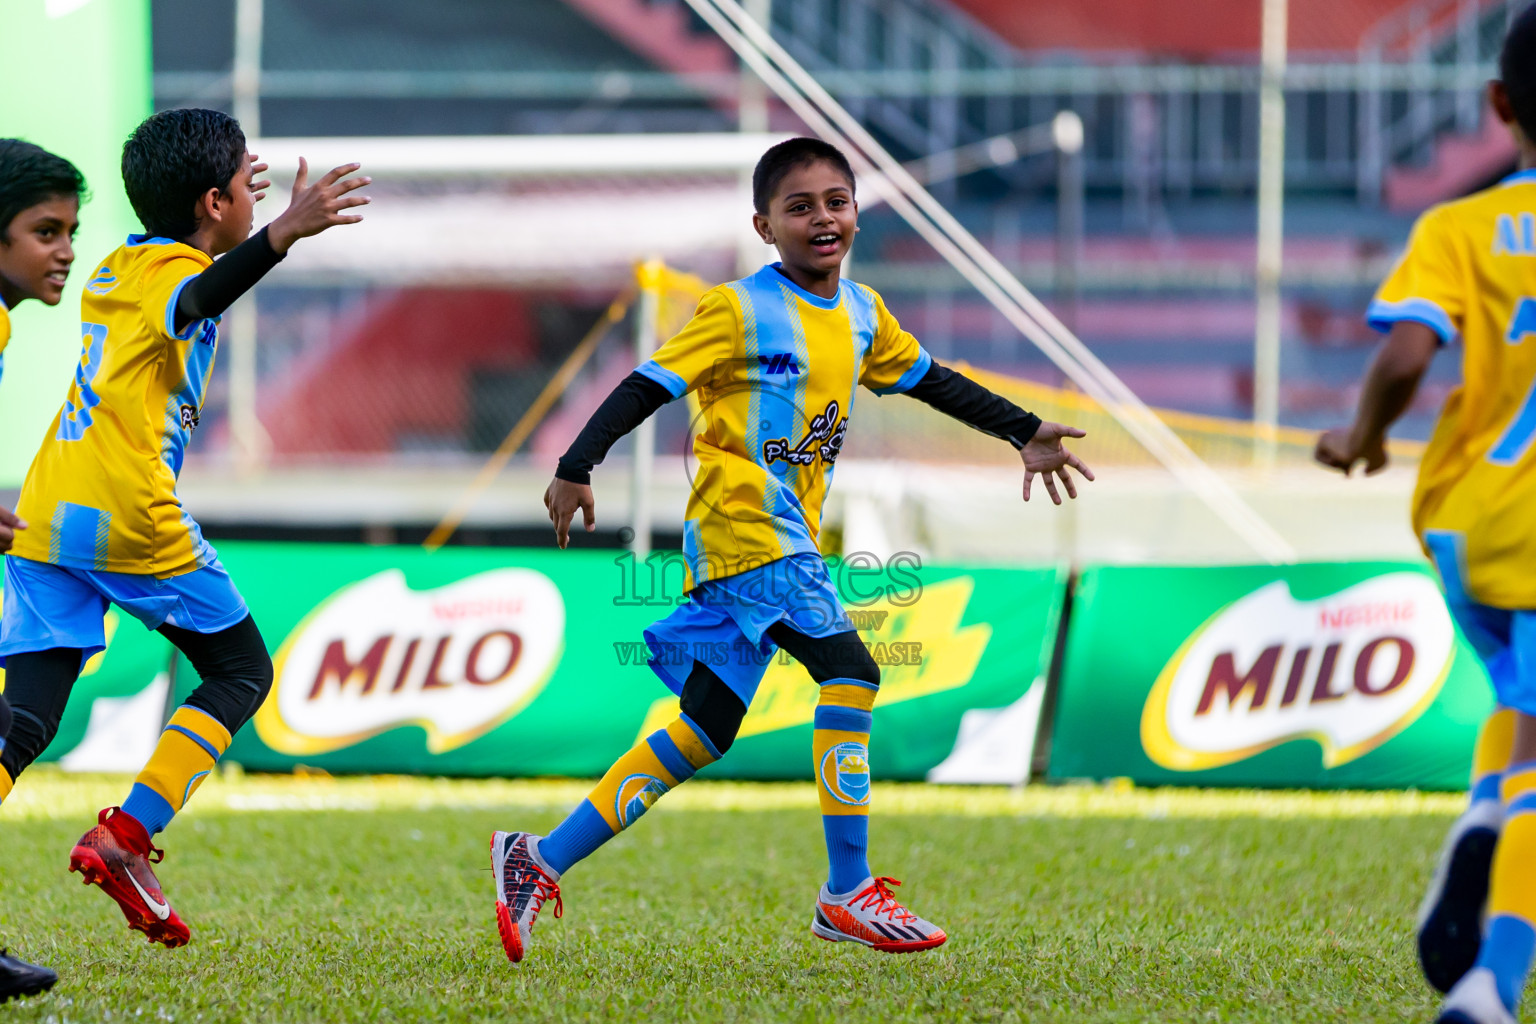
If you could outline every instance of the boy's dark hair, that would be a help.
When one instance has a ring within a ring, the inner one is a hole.
[[[1536,143],[1536,4],[1525,9],[1511,24],[1503,44],[1500,57],[1500,77],[1504,85],[1517,122],[1529,140]]]
[[[246,155],[246,140],[238,121],[223,112],[208,109],[186,108],[158,112],[141,123],[126,140],[122,154],[122,172],[125,190],[134,211],[149,235],[182,241],[196,232],[198,223],[195,209],[198,199],[211,188],[228,189]]]
[[[4,137],[0,142],[0,241],[10,243],[9,228],[13,219],[23,211],[39,203],[58,197],[79,197],[86,191],[86,184],[82,174],[71,162],[29,142]]]
[[[792,170],[818,162],[827,162],[846,177],[851,191],[855,186],[855,174],[847,158],[838,148],[819,139],[806,137],[797,137],[780,142],[767,150],[758,162],[753,172],[752,187],[754,208],[758,214],[766,215],[775,191]]]

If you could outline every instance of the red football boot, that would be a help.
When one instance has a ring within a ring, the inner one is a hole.
[[[70,870],[82,873],[84,884],[97,884],[118,903],[131,929],[142,931],[150,942],[159,942],[171,948],[183,946],[190,940],[190,930],[170,906],[150,865],[163,860],[163,852],[151,844],[148,832],[137,820],[116,806],[100,811],[97,825],[82,836],[70,854]]]

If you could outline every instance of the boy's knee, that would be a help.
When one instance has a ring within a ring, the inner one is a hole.
[[[733,743],[746,712],[746,707],[740,699],[716,674],[701,663],[695,662],[694,668],[684,685],[680,700],[681,711],[701,730],[722,757]]]
[[[880,681],[880,668],[856,632],[847,632],[827,638],[819,644],[814,656],[805,663],[814,681],[820,685],[840,679],[853,680],[878,689]]]

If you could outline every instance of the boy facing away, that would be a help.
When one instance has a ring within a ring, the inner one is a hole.
[[[96,266],[81,298],[83,352],[73,383],[28,472],[17,512],[30,525],[17,535],[5,568],[0,654],[14,716],[9,740],[0,755],[0,801],[54,736],[74,682],[88,658],[105,648],[103,617],[109,601],[167,637],[191,662],[202,681],[167,725],[122,806],[105,809],[71,851],[70,866],[117,901],[131,927],[170,947],[186,944],[191,932],[169,905],[150,865],[160,854],[150,843],[194,792],[267,692],[273,673],[265,645],[240,595],[176,494],[175,484],[212,375],[220,315],[304,237],[361,218],[341,212],[368,201],[350,194],[369,179],[341,179],[357,166],[338,167],[312,186],[301,158],[290,208],[252,238],[253,206],[268,186],[237,122],[216,110],[179,109],[154,114],[124,144],[122,166],[126,193],[147,233],[133,236]]]
[[[79,209],[86,182],[73,163],[30,143],[16,139],[0,139],[0,375],[4,370],[3,356],[11,336],[9,311],[25,300],[36,299],[51,307],[59,304],[74,258],[73,239],[79,225]],[[55,971],[20,960],[0,948],[0,1002],[45,991],[58,981]],[[0,555],[9,550],[18,531],[27,525],[8,510],[0,506]],[[4,750],[13,716],[4,693],[0,691],[0,753]]]
[[[1418,948],[1425,977],[1446,996],[1438,1020],[1447,1024],[1511,1024],[1536,950],[1536,642],[1536,388],[1536,8],[1528,8],[1512,25],[1502,48],[1499,80],[1489,83],[1489,103],[1518,143],[1519,170],[1489,190],[1430,209],[1416,224],[1407,251],[1368,309],[1369,323],[1390,334],[1365,378],[1355,423],[1320,437],[1316,459],[1347,474],[1361,460],[1370,474],[1386,466],[1385,433],[1408,406],[1435,352],[1461,337],[1463,382],[1446,401],[1422,461],[1412,506],[1412,524],[1441,578],[1451,613],[1487,667],[1499,702],[1477,738],[1470,806],[1453,827],[1418,921]]]
[[[702,407],[692,451],[698,460],[683,527],[688,602],[645,631],[655,672],[680,699],[681,715],[622,756],[577,809],[546,838],[523,832],[496,832],[491,844],[500,936],[513,963],[524,957],[539,910],[551,898],[561,916],[559,878],[575,864],[639,818],[658,798],[728,752],[774,649],[781,646],[805,667],[820,688],[812,749],[830,870],[816,902],[811,930],[819,937],[897,953],[936,948],[947,935],[897,902],[890,878],[873,876],[866,857],[870,783],[868,741],[880,670],[844,612],[817,545],[821,513],[858,384],[882,395],[906,393],[1014,446],[1023,456],[1025,501],[1037,473],[1058,505],[1057,479],[1071,498],[1077,494],[1068,466],[1092,480],[1092,473],[1060,443],[1084,432],[1041,420],[933,360],[869,288],[839,278],[858,226],[853,171],[841,151],[816,139],[798,138],[774,146],[759,161],[753,176],[754,226],[764,242],[776,246],[782,261],[706,293],[689,324],[614,390],[562,458],[544,499],[562,549],[578,507],[589,531],[596,529],[590,473],[616,441],[669,401],[695,391]],[[659,656],[662,650],[697,651],[699,643],[734,653],[724,666]]]

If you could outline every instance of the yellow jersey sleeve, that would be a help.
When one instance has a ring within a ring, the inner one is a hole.
[[[161,339],[184,341],[192,337],[201,321],[190,322],[179,334],[174,329],[175,309],[182,289],[210,265],[211,261],[205,262],[181,252],[169,251],[155,256],[152,263],[144,269],[140,295],[140,314],[154,336]]]
[[[3,379],[4,364],[3,355],[11,336],[11,326],[7,308],[0,302],[0,379]]]
[[[1466,314],[1465,303],[1472,270],[1458,243],[1459,235],[1450,223],[1449,208],[1442,206],[1427,211],[1415,225],[1405,252],[1381,286],[1367,310],[1367,323],[1377,331],[1388,332],[1396,322],[1411,321],[1424,324],[1434,330],[1443,344],[1450,344],[1462,331]]]
[[[925,375],[932,362],[931,358],[913,335],[904,330],[887,308],[878,294],[869,289],[864,289],[873,300],[875,315],[873,338],[861,365],[858,382],[878,395],[895,394],[907,391]]]
[[[637,371],[667,388],[674,399],[706,385],[717,372],[726,371],[740,356],[741,322],[725,288],[714,288],[703,296],[693,316],[680,332],[665,343],[650,360],[638,367]]]

